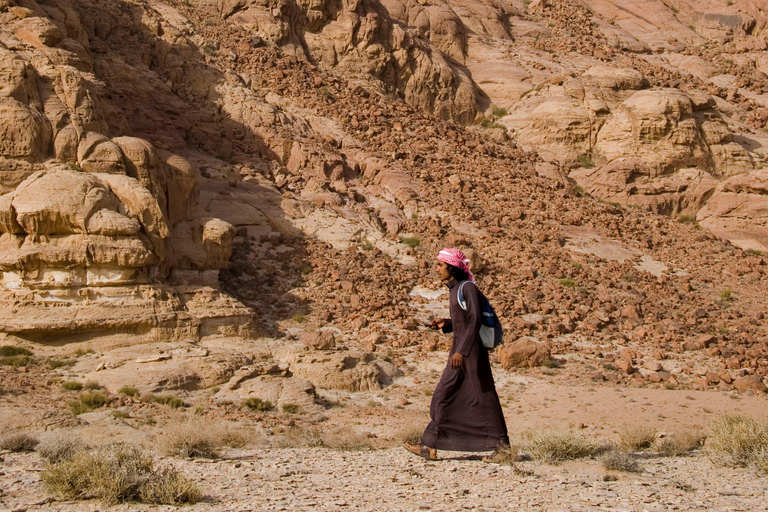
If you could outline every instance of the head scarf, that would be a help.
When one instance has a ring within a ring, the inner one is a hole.
[[[466,258],[463,252],[455,248],[445,248],[439,252],[437,259],[449,265],[451,265],[460,269],[467,273],[470,281],[475,281],[474,277],[469,268],[468,264],[470,260]]]

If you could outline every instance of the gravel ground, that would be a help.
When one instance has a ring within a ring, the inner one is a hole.
[[[232,452],[226,461],[159,459],[158,465],[170,463],[199,483],[205,495],[203,502],[183,509],[188,511],[305,510],[366,510],[375,511],[424,510],[448,511],[462,510],[629,511],[685,510],[750,511],[768,510],[768,479],[745,469],[716,468],[702,455],[680,458],[646,458],[641,461],[644,471],[638,474],[607,472],[598,461],[590,460],[566,463],[556,466],[535,462],[519,462],[515,467],[486,464],[473,454],[443,453],[447,458],[437,462],[424,461],[399,448],[358,452],[345,452],[319,448],[306,449],[276,449]],[[69,502],[53,501],[47,498],[40,480],[41,461],[36,454],[7,454],[0,465],[0,507],[9,511],[58,510],[96,511],[105,509],[98,501]],[[122,504],[110,510],[171,510],[175,507]]]

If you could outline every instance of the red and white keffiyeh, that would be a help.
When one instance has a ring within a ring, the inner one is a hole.
[[[440,250],[437,258],[438,260],[458,268],[467,273],[470,281],[475,281],[474,277],[469,268],[469,264],[470,260],[466,258],[463,252],[455,248],[447,248]]]

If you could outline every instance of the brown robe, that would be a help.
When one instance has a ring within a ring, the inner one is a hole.
[[[509,444],[508,432],[498,396],[496,392],[487,350],[479,339],[481,320],[480,292],[473,282],[465,284],[462,291],[467,307],[466,312],[458,303],[459,282],[452,280],[446,284],[450,291],[450,319],[445,319],[444,333],[453,332],[453,341],[447,364],[433,395],[430,408],[431,421],[422,435],[421,444],[443,450],[468,451],[485,451],[492,450],[503,444]],[[462,367],[458,369],[451,368],[450,359],[457,352],[464,356]]]

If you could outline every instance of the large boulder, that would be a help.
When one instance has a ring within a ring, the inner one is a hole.
[[[224,268],[228,264],[234,244],[235,228],[229,223],[217,218],[206,217],[180,223],[173,229],[171,239],[171,256],[170,266],[175,268],[199,270]]]
[[[547,343],[541,343],[530,337],[522,337],[509,344],[504,344],[498,351],[498,358],[501,364],[505,368],[522,368],[540,366],[551,357],[551,346]]]
[[[0,156],[30,160],[40,160],[47,156],[50,150],[51,140],[51,128],[47,119],[35,109],[12,98],[0,98]]]
[[[719,184],[706,204],[697,214],[697,220],[701,226],[745,249],[768,251],[768,170],[758,170],[751,173],[735,176]]]
[[[123,154],[119,146],[103,135],[95,132],[87,132],[79,141],[77,153],[78,161],[82,169],[88,172],[99,173],[104,173],[125,174],[125,168]]]
[[[18,222],[25,233],[40,235],[80,233],[88,233],[88,221],[93,214],[103,209],[118,211],[118,200],[108,187],[97,177],[89,174],[72,170],[57,169],[57,170],[36,172],[17,187],[12,202]]]

